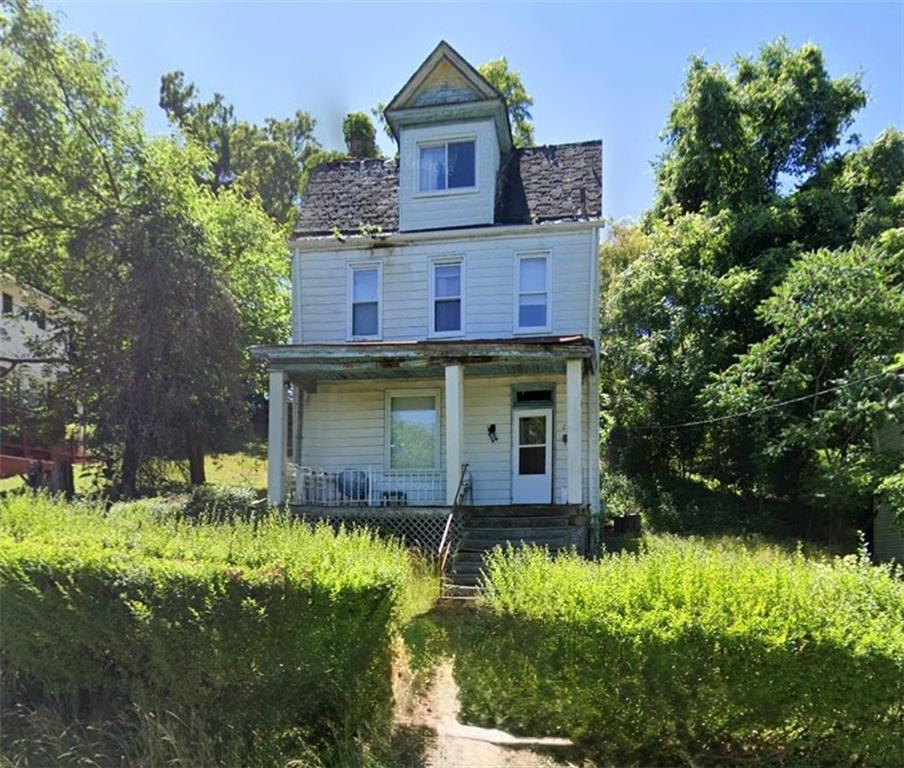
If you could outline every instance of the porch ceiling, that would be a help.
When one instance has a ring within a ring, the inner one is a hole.
[[[343,344],[309,345],[284,345],[252,348],[253,357],[267,361],[270,371],[282,371],[297,379],[320,380],[344,380],[386,378],[400,379],[442,377],[445,365],[462,364],[466,375],[499,375],[531,373],[560,373],[565,371],[565,360],[581,358],[588,369],[593,370],[595,356],[593,341],[583,336],[564,337],[537,337],[528,339],[474,340],[398,342],[362,342]]]

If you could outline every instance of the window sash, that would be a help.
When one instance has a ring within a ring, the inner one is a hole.
[[[464,139],[445,142],[441,144],[418,145],[419,177],[419,191],[423,193],[428,192],[439,192],[458,189],[472,189],[476,187],[476,139]],[[463,179],[466,183],[450,183],[459,173],[464,173],[468,178]],[[461,153],[455,148],[470,145],[470,149]],[[470,163],[470,169],[459,164]],[[450,158],[450,145],[453,149],[452,153],[454,157]]]
[[[439,442],[440,438],[438,397],[434,390],[388,393],[387,454],[389,469],[436,469],[439,464]]]
[[[549,262],[548,255],[526,255],[518,258],[518,282],[517,329],[525,331],[544,330],[550,327],[549,298]],[[542,262],[543,266],[542,275],[536,268],[536,262]]]
[[[454,261],[437,261],[432,264],[432,286],[431,329],[432,333],[437,335],[446,334],[460,334],[463,329],[463,271],[462,260]]]
[[[379,267],[375,266],[358,267],[350,265],[349,310],[349,334],[351,338],[371,338],[380,336],[380,288],[381,276]]]

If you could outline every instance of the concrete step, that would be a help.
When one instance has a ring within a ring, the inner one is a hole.
[[[474,584],[460,584],[453,582],[447,582],[443,588],[442,599],[473,599],[477,595],[479,588]]]

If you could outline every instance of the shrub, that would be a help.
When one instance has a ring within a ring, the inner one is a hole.
[[[754,759],[761,763],[904,766],[904,584],[894,572],[873,567],[857,557],[817,562],[769,548],[659,538],[648,544],[643,554],[606,557],[597,564],[566,556],[551,561],[543,550],[497,551],[489,561],[484,607],[468,626],[459,626],[456,665],[464,715],[482,723],[527,732],[570,736],[603,760],[619,763],[692,764]]]
[[[391,713],[389,665],[391,633],[414,566],[401,546],[377,540],[366,532],[344,532],[292,522],[275,514],[256,524],[201,525],[157,516],[147,505],[115,505],[109,513],[89,504],[66,504],[39,497],[22,497],[6,502],[0,514],[0,644],[7,674],[19,679],[33,701],[60,701],[75,715],[98,717],[117,711],[169,712],[187,722],[201,719],[222,744],[261,744],[260,733],[289,732],[303,725],[306,736],[352,726],[364,733],[382,734]]]
[[[260,518],[266,515],[268,508],[261,503],[252,489],[245,487],[236,487],[204,484],[192,487],[183,510],[184,516],[189,519],[205,522],[220,522],[247,521]]]

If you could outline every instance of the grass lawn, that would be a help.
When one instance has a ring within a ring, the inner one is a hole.
[[[206,465],[206,474],[208,483],[217,485],[246,486],[258,490],[265,491],[267,483],[267,472],[266,449],[260,450],[255,444],[242,452],[216,454],[209,456]]]
[[[240,451],[208,455],[206,462],[206,473],[208,483],[216,485],[241,486],[252,488],[256,491],[265,492],[267,483],[266,445],[253,442]],[[76,466],[74,470],[75,489],[78,495],[90,494],[94,489],[94,481],[91,468]],[[19,476],[0,479],[0,493],[17,490],[24,487],[24,480]],[[186,481],[187,473],[181,470],[180,465],[174,465],[171,479],[177,482]]]

